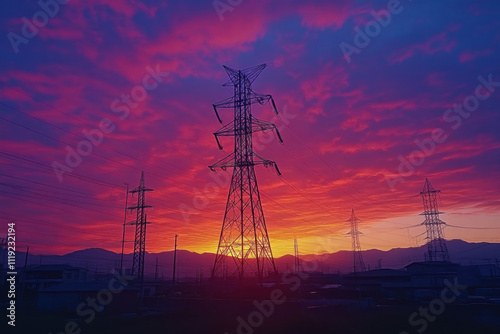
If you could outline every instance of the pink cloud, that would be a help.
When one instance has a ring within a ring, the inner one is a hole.
[[[333,96],[339,95],[346,91],[347,87],[349,86],[348,79],[348,75],[343,66],[334,66],[333,63],[328,63],[313,77],[306,80],[303,80],[300,86],[306,101],[310,102],[310,106],[306,112],[315,115],[324,114],[324,104]]]
[[[406,59],[413,57],[417,51],[425,52],[423,53],[430,55],[441,51],[450,52],[456,45],[456,41],[448,39],[447,32],[443,32],[439,34],[432,37],[423,43],[412,45],[402,50],[395,52],[390,58],[390,62],[393,63],[402,62]]]
[[[465,51],[459,54],[459,60],[462,64],[463,63],[474,60],[475,59],[478,57],[489,55],[493,53],[493,50],[480,50],[476,51]]]
[[[345,22],[349,18],[356,12],[351,7],[351,3],[344,1],[335,1],[322,4],[318,4],[309,2],[304,2],[299,8],[299,12],[302,17],[302,24],[309,28],[323,29],[331,27],[338,30]]]
[[[345,142],[341,142],[340,137],[336,137],[331,143],[325,144],[321,146],[321,153],[335,152],[337,151],[347,153],[356,153],[366,151],[388,151],[392,147],[394,147],[397,143],[394,139],[382,140],[366,142],[353,143]]]

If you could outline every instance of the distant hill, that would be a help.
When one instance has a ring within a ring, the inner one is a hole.
[[[90,248],[69,253],[61,256],[55,255],[29,255],[28,265],[49,264],[68,264],[89,269],[92,278],[92,273],[107,273],[120,266],[121,255],[104,249],[96,248]],[[470,243],[460,240],[445,241],[453,262],[464,264],[477,263],[493,263],[500,259],[500,243]],[[365,264],[373,269],[378,267],[398,269],[414,261],[423,261],[427,246],[408,248],[396,248],[388,251],[368,250],[362,252]],[[210,276],[210,271],[216,255],[212,253],[205,253],[201,254],[184,250],[177,250],[178,278],[195,277],[201,275],[206,278]],[[301,261],[318,261],[320,270],[326,273],[334,273],[339,272],[346,273],[352,271],[352,253],[348,251],[339,251],[334,253],[321,255],[300,255]],[[145,261],[145,275],[154,276],[156,260],[158,257],[159,269],[159,276],[170,280],[172,276],[173,251],[158,253],[147,253]],[[290,254],[275,259],[276,264],[281,271],[293,268],[294,259]],[[124,259],[124,268],[130,268],[132,261],[132,254],[125,254]],[[24,264],[24,253],[18,252],[17,264]]]

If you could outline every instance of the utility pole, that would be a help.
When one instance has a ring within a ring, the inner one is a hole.
[[[445,241],[443,229],[446,224],[438,216],[443,212],[439,212],[437,198],[438,194],[440,194],[440,190],[434,189],[426,177],[423,190],[420,194],[422,196],[424,212],[420,214],[425,216],[424,222],[422,223],[426,228],[427,237],[428,241],[427,246],[428,246],[427,259],[429,261],[451,261]]]
[[[178,236],[176,233],[175,238],[174,251],[173,268],[173,280],[172,278],[173,284],[173,288],[175,288],[176,274],[176,264],[177,246],[177,240]]]
[[[159,271],[158,256],[156,259],[155,274],[155,281],[159,280],[158,279]]]
[[[129,184],[127,183],[125,183],[126,187],[126,197],[124,215],[123,227],[122,240],[121,256],[120,267],[120,272],[122,276],[123,274],[123,264],[124,254],[125,234],[126,220],[128,204]]]
[[[22,278],[22,283],[20,297],[20,303],[23,307],[24,305],[24,301],[23,301],[25,289],[25,283],[26,277],[27,267],[29,252],[29,245],[27,245],[26,248],[25,260],[23,273]]]
[[[276,131],[280,143],[282,141],[276,126],[272,123],[255,118],[251,111],[251,105],[256,103],[263,104],[270,102],[274,112],[278,114],[274,101],[271,95],[260,94],[253,91],[252,84],[267,65],[263,64],[243,70],[236,70],[223,66],[230,79],[223,86],[234,86],[234,96],[213,105],[218,121],[222,123],[217,108],[229,108],[234,110],[234,120],[214,133],[217,144],[222,149],[219,137],[229,136],[234,138],[234,152],[210,167],[211,170],[233,168],[232,177],[218,246],[211,278],[218,277],[225,277],[226,260],[233,260],[235,269],[229,276],[242,279],[246,276],[255,277],[261,280],[264,276],[277,273],[266,225],[255,173],[254,165],[262,165],[275,168],[278,175],[281,175],[275,162],[261,157],[253,151],[253,142],[252,133],[259,132]]]

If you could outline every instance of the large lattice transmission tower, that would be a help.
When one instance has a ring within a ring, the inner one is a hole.
[[[437,199],[440,191],[433,188],[428,179],[426,177],[423,190],[420,194],[423,200],[424,212],[420,214],[425,216],[424,222],[422,223],[426,228],[428,242],[427,243],[428,248],[427,257],[427,261],[436,261],[440,260],[445,261],[450,261],[448,250],[445,243],[443,229],[446,224],[438,216],[443,212],[439,212]]]
[[[135,189],[128,191],[132,194],[137,194],[137,203],[134,205],[127,208],[136,211],[136,219],[127,225],[135,225],[135,232],[134,249],[132,266],[132,270],[131,274],[136,276],[139,279],[143,279],[144,275],[144,266],[146,242],[146,230],[147,224],[151,224],[147,221],[146,208],[153,207],[146,204],[145,193],[149,191],[153,191],[153,189],[146,188],[144,176],[144,172],[142,171],[139,185]]]
[[[254,165],[263,165],[267,167],[275,167],[277,173],[280,174],[275,162],[262,158],[253,151],[252,133],[257,132],[276,131],[279,141],[283,142],[276,127],[273,123],[254,118],[251,111],[251,105],[256,103],[263,104],[270,102],[274,112],[278,113],[272,96],[257,93],[252,90],[252,84],[266,66],[265,64],[242,70],[236,70],[223,66],[230,79],[223,86],[234,86],[234,96],[213,105],[218,120],[222,123],[218,113],[218,108],[234,108],[234,120],[214,133],[218,146],[222,149],[219,137],[228,136],[234,137],[234,152],[210,167],[211,170],[233,168],[232,177],[221,232],[215,261],[212,273],[212,277],[232,276],[241,278],[246,277],[256,277],[261,278],[276,272],[275,265],[267,230],[255,173]],[[235,262],[230,266],[226,261]]]
[[[351,230],[346,234],[351,236],[352,247],[353,257],[353,272],[355,273],[359,271],[365,271],[365,265],[362,256],[360,243],[359,238],[363,233],[358,230],[358,224],[361,220],[355,216],[354,209],[352,209],[351,217],[346,221],[350,223]]]

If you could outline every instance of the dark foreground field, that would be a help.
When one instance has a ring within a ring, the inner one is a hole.
[[[401,334],[405,333],[450,334],[496,334],[500,333],[500,305],[473,305],[448,307],[438,316],[427,320],[422,316],[415,316],[413,327],[409,322],[410,315],[419,310],[419,306],[384,306],[365,308],[356,308],[344,306],[332,306],[309,309],[302,309],[296,305],[283,304],[273,310],[272,314],[267,317],[253,313],[253,319],[248,317],[257,309],[251,302],[243,302],[236,306],[231,305],[230,310],[226,307],[204,303],[186,309],[165,311],[161,313],[151,313],[138,316],[133,314],[123,317],[99,314],[88,324],[80,318],[50,314],[19,314],[17,318],[16,333],[24,333],[81,334],[85,333],[100,334],[178,333],[183,334],[198,333],[227,333],[231,334],[240,333],[251,334],[268,333],[307,334],[311,333],[366,334]],[[239,324],[237,318],[241,317]],[[241,324],[243,318],[245,323]]]

